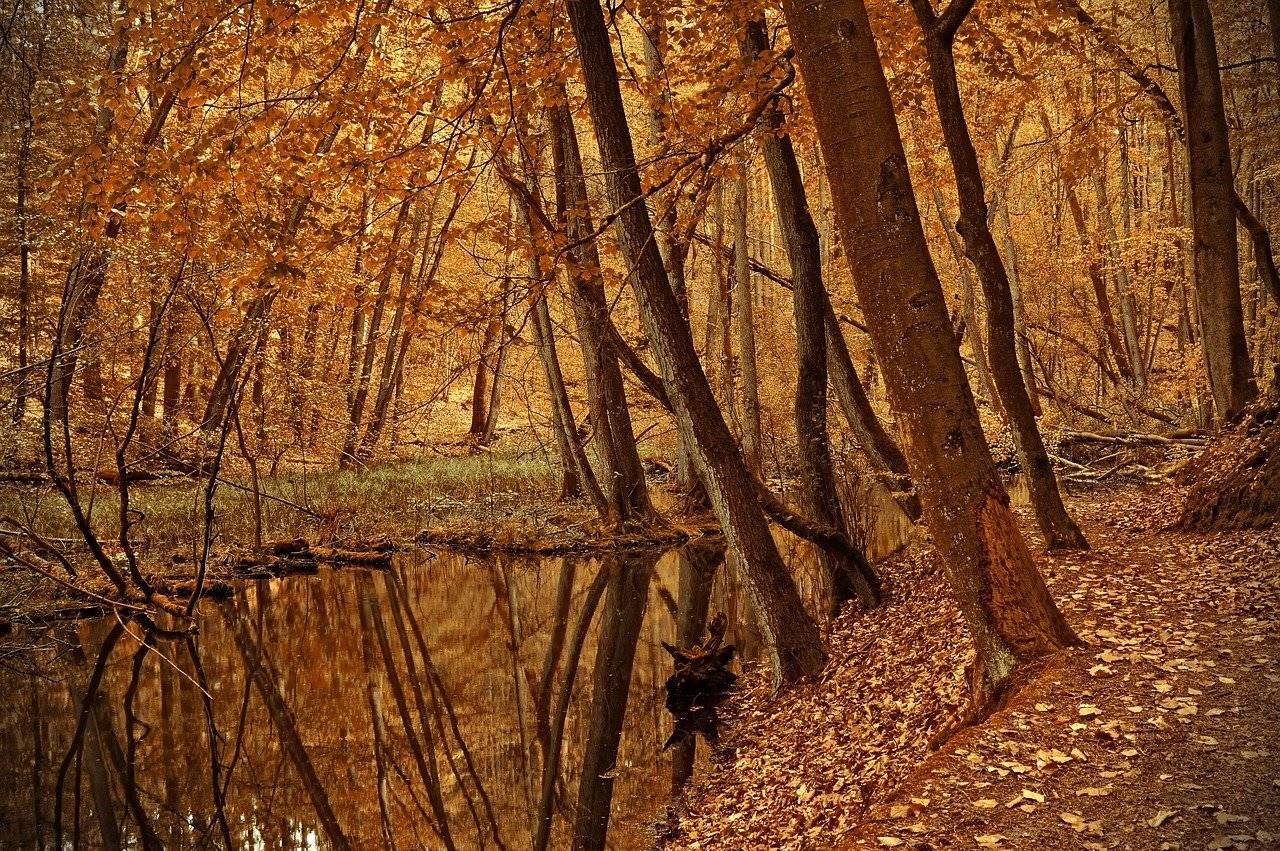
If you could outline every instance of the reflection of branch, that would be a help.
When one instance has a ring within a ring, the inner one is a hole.
[[[201,694],[202,704],[204,710],[210,753],[210,771],[211,789],[217,819],[222,833],[225,846],[230,850],[235,847],[232,841],[225,811],[225,791],[220,782],[221,765],[218,752],[218,743],[220,736],[217,730],[212,698],[201,661],[196,636],[189,634],[186,638],[186,644]],[[228,782],[235,763],[234,758],[227,768]]]
[[[406,586],[403,581],[403,574],[398,574],[395,586],[428,676],[431,689],[438,703],[442,705],[449,720],[451,732],[458,745],[473,782],[485,808],[494,841],[499,849],[505,849],[500,833],[490,798],[477,771],[470,749],[462,735],[452,702],[434,665],[409,600]]]
[[[435,751],[430,729],[426,724],[425,707],[421,700],[420,690],[414,682],[415,696],[418,700],[419,721],[427,735],[431,758],[429,762],[418,739],[402,681],[396,666],[394,655],[379,608],[373,605],[372,579],[366,572],[357,575],[357,582],[362,628],[373,633],[383,658],[383,666],[410,750],[426,792],[433,814],[433,827],[446,847],[452,851],[456,848],[449,829],[448,818],[441,794],[435,763]]]
[[[138,741],[133,729],[141,723],[136,716],[134,705],[141,682],[141,675],[146,658],[151,649],[147,642],[143,641],[134,655],[130,678],[123,700],[126,747],[123,757],[123,765],[117,765],[127,806],[139,828],[143,848],[147,850],[164,848],[142,805],[138,792],[136,765],[137,745]],[[98,702],[98,708],[105,723],[99,723],[99,729],[109,729],[114,740],[114,733],[104,700]],[[113,751],[119,751],[119,745],[113,741]]]
[[[67,774],[73,761],[78,763],[84,746],[84,737],[91,715],[93,701],[101,683],[109,656],[124,632],[123,622],[117,622],[108,633],[99,649],[98,656],[84,692],[77,718],[77,723],[67,752],[60,763],[55,782],[53,819],[54,835],[53,847],[60,848],[64,846],[63,835],[63,803]],[[79,802],[79,772],[77,771],[76,801]],[[77,826],[79,821],[77,809]]]
[[[278,688],[279,674],[270,658],[249,632],[240,609],[236,606],[227,610],[225,619],[244,660],[246,671],[256,685],[263,702],[279,732],[282,747],[292,763],[314,807],[329,842],[339,851],[349,851],[352,847],[341,827],[300,736],[292,713]]]
[[[533,851],[546,851],[552,824],[552,807],[561,754],[565,722],[583,646],[595,611],[613,568],[607,563],[601,566],[586,593],[583,610],[575,627],[568,650],[565,664],[564,681],[557,698],[550,740],[551,745],[544,761],[536,834],[533,845]]]

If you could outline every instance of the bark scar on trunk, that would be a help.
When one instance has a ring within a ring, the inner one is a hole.
[[[1045,584],[1028,578],[1035,575],[1014,567],[1032,560],[1025,541],[1020,533],[1016,517],[1002,488],[993,485],[984,496],[977,512],[980,539],[984,546],[982,569],[988,574],[989,581],[982,584],[983,606],[989,613],[994,630],[989,668],[1000,664],[1006,657],[1011,665],[1017,660],[1035,658],[1079,642],[1053,605]],[[997,670],[997,679],[1003,678]]]

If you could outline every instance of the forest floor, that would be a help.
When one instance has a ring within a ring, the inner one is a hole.
[[[892,602],[871,614],[846,613],[832,631],[832,663],[822,679],[773,698],[757,672],[730,705],[722,746],[705,773],[672,807],[662,831],[664,848],[1159,849],[1280,848],[1280,531],[1191,534],[1166,530],[1181,506],[1181,490],[1097,490],[1069,501],[1093,545],[1092,552],[1044,555],[1038,560],[1060,605],[1087,646],[1060,654],[1027,678],[998,711],[976,726],[962,728],[933,751],[930,742],[948,728],[964,702],[968,639],[931,552],[918,546],[887,563]]]

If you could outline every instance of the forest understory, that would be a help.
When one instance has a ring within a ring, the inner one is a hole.
[[[966,670],[973,652],[957,639],[964,627],[931,548],[918,546],[884,564],[891,602],[869,614],[845,613],[830,634],[832,663],[820,679],[776,698],[761,673],[752,674],[729,708],[722,750],[711,759],[711,771],[674,803],[662,830],[663,848],[997,848],[1270,849],[1280,843],[1280,582],[1280,529],[1207,533],[1173,531],[1185,488],[1128,486],[1096,490],[1068,500],[1094,546],[1089,552],[1040,554],[1036,562],[1084,646],[1064,651],[1014,684],[995,712],[975,725],[954,726],[967,707]],[[1025,535],[1036,536],[1026,511],[1019,512]]]

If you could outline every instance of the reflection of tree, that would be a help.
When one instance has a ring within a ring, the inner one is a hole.
[[[352,847],[343,832],[331,806],[326,793],[299,735],[293,715],[277,687],[281,678],[270,658],[250,632],[239,605],[226,607],[226,622],[243,658],[246,672],[256,685],[263,703],[277,728],[281,744],[303,784],[329,841],[339,851]]]
[[[93,706],[111,653],[124,631],[124,622],[118,622],[110,630],[100,646],[97,658],[82,693],[76,726],[71,737],[71,743],[59,766],[55,779],[53,820],[54,836],[54,847],[61,848],[65,845],[63,837],[64,826],[63,811],[68,773],[74,762],[76,770],[74,790],[75,845],[79,845],[81,771],[86,734],[93,720]],[[100,742],[95,734],[89,764],[91,788],[101,823],[101,839],[105,848],[120,847],[118,830],[109,796],[103,801],[105,785],[101,776],[95,781],[95,771],[105,771]]]
[[[435,667],[416,616],[409,602],[401,573],[397,571],[384,574],[384,584],[397,626],[406,658],[411,659],[412,653],[405,630],[406,622],[410,627],[427,679],[438,736],[456,782],[465,798],[483,848],[485,829],[481,827],[474,803],[448,743],[449,737],[445,732],[441,712],[442,708],[449,721],[450,732],[460,751],[471,783],[482,802],[492,838],[499,849],[505,849],[490,799],[477,769],[471,752],[461,732],[452,702]]]
[[[599,667],[597,640],[607,636],[599,612],[616,568],[597,572],[595,562],[571,558],[512,563],[507,571],[444,555],[434,560],[399,558],[390,572],[322,571],[319,577],[261,581],[233,604],[205,609],[199,631],[170,648],[165,635],[147,638],[155,647],[133,677],[140,627],[110,637],[108,620],[79,624],[88,660],[44,645],[32,658],[37,678],[0,669],[0,736],[12,743],[13,767],[0,766],[0,822],[23,848],[51,846],[56,774],[78,726],[97,651],[109,654],[94,686],[107,705],[91,703],[66,769],[58,821],[67,847],[76,831],[83,848],[110,845],[145,847],[137,813],[143,811],[164,848],[298,847],[310,842],[343,847],[327,835],[336,827],[351,847],[444,847],[412,747],[429,764],[456,847],[504,849],[525,846],[541,831],[541,848],[567,846],[576,819],[575,796],[593,711],[591,683],[580,671]],[[667,664],[657,642],[675,635],[675,621],[650,584],[655,603],[646,610],[631,673],[632,693],[616,761],[636,766],[613,784],[613,808],[638,818],[613,820],[609,842],[623,848],[643,847],[646,838],[633,829],[652,809],[666,716],[659,695]],[[659,568],[675,603],[678,563],[673,553]],[[521,693],[529,752],[521,756],[515,686]],[[383,624],[362,629],[361,588]],[[405,712],[396,704],[386,667],[399,679]],[[99,768],[100,805],[95,804],[92,772]],[[71,689],[48,684],[70,678]],[[531,775],[534,800],[525,792]]]
[[[235,848],[226,816],[226,792],[236,761],[234,756],[226,768],[225,785],[221,778],[222,768],[219,752],[220,735],[217,728],[212,696],[201,659],[198,636],[187,635],[186,646],[195,676],[195,684],[199,689],[206,726],[210,766],[209,778],[216,819],[223,837],[225,848],[231,851]],[[237,754],[239,744],[242,739],[248,704],[250,685],[246,678],[244,689],[237,736]],[[167,716],[161,720],[166,727],[170,727]],[[184,713],[184,718],[193,717],[194,713]]]
[[[715,574],[725,555],[723,540],[717,539],[714,543],[696,542],[682,549],[679,554],[679,595],[675,646],[683,648],[691,646],[700,640],[707,621],[712,588]],[[692,776],[696,753],[696,737],[690,736],[675,744],[672,749],[672,789],[678,789]]]
[[[432,825],[439,838],[450,851],[456,848],[449,825],[449,819],[441,794],[434,737],[428,718],[424,699],[411,654],[405,660],[408,683],[412,692],[418,716],[417,725],[413,722],[404,685],[401,679],[382,615],[380,606],[375,606],[373,580],[370,574],[362,572],[357,577],[361,622],[364,633],[372,632],[382,656],[384,673],[400,718],[405,738],[422,782],[433,814]],[[418,729],[423,735],[419,741]]]
[[[653,554],[619,558],[610,571],[608,590],[601,615],[602,622],[597,644],[588,739],[581,772],[573,845],[574,849],[599,849],[604,847],[612,801],[615,767],[630,688],[630,682],[637,641],[647,602],[650,576],[657,559]]]
[[[563,746],[564,727],[584,643],[597,606],[612,572],[607,562],[600,567],[587,592],[583,608],[568,647],[563,681],[558,696],[548,738],[548,749],[545,757],[541,782],[537,824],[533,846],[534,851],[545,851],[549,840],[553,817],[552,808]],[[567,621],[569,609],[558,607],[557,612]]]

